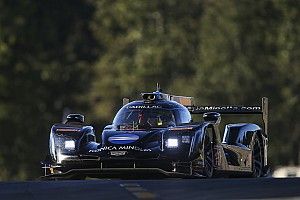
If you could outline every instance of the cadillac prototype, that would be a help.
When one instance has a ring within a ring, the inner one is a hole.
[[[257,106],[195,106],[192,97],[177,96],[163,93],[159,88],[156,92],[142,93],[141,100],[131,101],[123,98],[123,106],[116,114],[111,124],[106,126],[101,134],[94,131],[94,127],[84,124],[84,116],[80,114],[72,114],[68,115],[65,123],[57,123],[52,126],[49,139],[49,152],[45,160],[41,162],[44,173],[44,178],[51,179],[83,179],[87,177],[128,177],[137,176],[142,178],[156,175],[170,177],[204,177],[208,178],[217,177],[261,177],[266,175],[268,171],[267,155],[268,137],[268,102],[267,98],[262,98],[262,103]],[[250,122],[226,124],[222,131],[220,126],[221,118],[229,114],[250,115],[256,114],[262,117],[262,126]],[[202,120],[196,122],[192,120],[192,115],[202,114]]]

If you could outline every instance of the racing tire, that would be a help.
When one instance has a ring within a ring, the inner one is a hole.
[[[255,135],[252,142],[252,177],[256,177],[254,178],[261,177],[263,174],[263,151],[261,143],[258,137]]]
[[[210,178],[214,177],[214,159],[213,142],[213,137],[209,135],[206,135],[204,139],[203,151],[203,155],[204,167],[203,172],[206,177],[206,178]]]

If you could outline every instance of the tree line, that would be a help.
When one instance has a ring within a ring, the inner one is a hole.
[[[254,105],[263,95],[270,98],[270,130],[269,157],[272,166],[295,164],[299,164],[300,118],[298,114],[300,110],[299,90],[300,86],[300,20],[300,3],[296,0],[266,0],[255,2],[248,0],[209,1],[201,0],[182,1],[178,0],[152,1],[123,0],[109,1],[105,0],[95,1],[86,0],[40,1],[26,0],[22,1],[0,0],[0,162],[0,179],[7,180],[36,178],[40,174],[39,162],[47,152],[49,131],[52,124],[61,121],[63,114],[66,110],[85,114],[88,122],[96,127],[99,135],[104,125],[111,122],[114,115],[121,105],[123,97],[138,98],[140,92],[155,90],[155,85],[158,81],[165,92],[195,97],[198,104],[237,104]]]

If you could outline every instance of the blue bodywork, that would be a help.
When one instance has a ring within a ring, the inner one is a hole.
[[[219,128],[220,114],[208,113],[203,122],[192,123],[190,111],[182,104],[164,98],[160,91],[143,95],[144,100],[130,102],[122,107],[117,114],[111,125],[106,126],[99,137],[96,134],[92,126],[86,126],[81,123],[76,122],[52,125],[49,143],[49,155],[47,160],[43,162],[46,177],[60,177],[67,174],[83,174],[91,176],[95,173],[97,177],[104,177],[109,174],[115,174],[124,170],[126,175],[129,170],[138,171],[143,169],[151,171],[151,170],[168,175],[173,174],[181,174],[195,176],[212,176],[216,174],[234,174],[251,175],[253,171],[253,148],[258,146],[261,150],[261,167],[263,172],[260,176],[266,173],[267,159],[267,136],[260,126],[251,123],[231,124],[226,125],[223,139],[221,139]],[[211,171],[207,170],[206,158],[208,154],[207,147],[211,147]],[[101,138],[98,142],[95,138]]]

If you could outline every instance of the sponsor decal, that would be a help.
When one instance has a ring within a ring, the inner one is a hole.
[[[186,107],[190,110],[197,111],[260,111],[263,109],[259,106],[194,106],[188,106]]]
[[[185,135],[187,136],[182,136],[182,138],[181,142],[184,143],[189,144],[190,142],[190,136]]]
[[[128,152],[126,151],[112,151],[111,150],[110,155],[115,156],[122,156],[126,154]]]
[[[169,128],[169,130],[174,131],[187,130],[191,130],[194,128],[192,127],[171,127],[173,128]]]
[[[76,129],[70,128],[72,129],[68,128],[59,128],[55,130],[58,132],[79,132],[80,130],[81,129]]]
[[[151,109],[155,108],[153,109],[158,108],[162,108],[162,106],[156,105],[135,105],[137,106],[133,105],[131,106],[127,106],[127,109]]]
[[[254,107],[250,106],[246,107],[244,106],[240,107],[236,106],[206,106],[202,107],[199,107],[195,109],[198,110],[209,110],[207,111],[212,110],[240,110],[238,109],[243,110],[261,110],[261,107]]]
[[[127,144],[132,143],[138,140],[139,138],[139,136],[134,134],[117,134],[119,135],[115,135],[108,138],[108,141],[113,144]]]
[[[129,145],[127,146],[117,146],[119,147],[113,146],[105,146],[95,150],[89,150],[90,153],[93,153],[105,151],[114,151],[131,150],[143,152],[148,152],[152,150],[150,149],[144,149],[137,146],[133,146]]]

